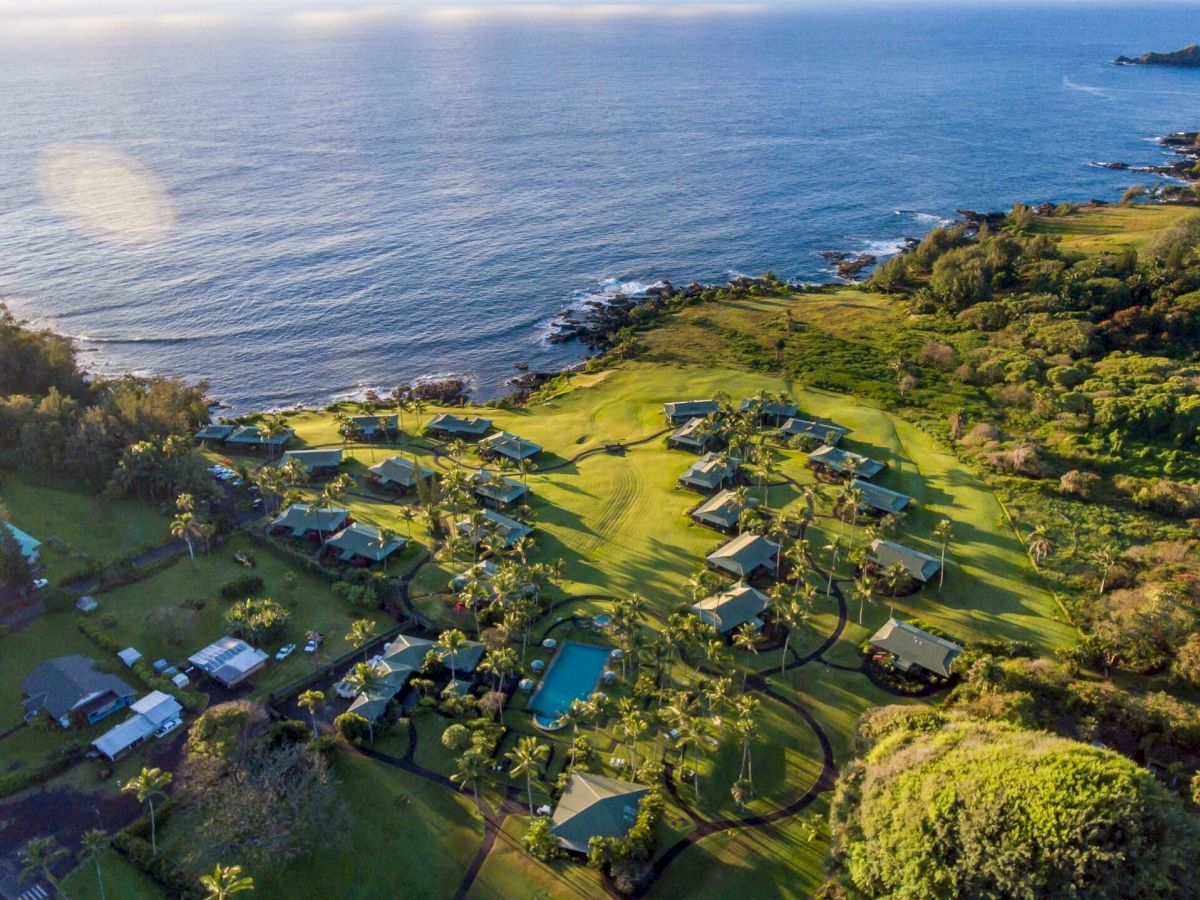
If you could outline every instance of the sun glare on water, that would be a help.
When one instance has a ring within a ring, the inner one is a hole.
[[[149,246],[162,241],[171,233],[175,220],[174,205],[162,181],[141,163],[115,148],[96,144],[66,144],[50,147],[41,154],[37,168],[38,181],[46,201],[61,218],[90,238],[125,247]]]

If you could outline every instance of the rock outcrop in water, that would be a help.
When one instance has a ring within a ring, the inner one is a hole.
[[[1179,50],[1165,53],[1149,52],[1133,58],[1122,55],[1113,62],[1117,65],[1143,65],[1200,68],[1200,45],[1193,44]]]
[[[1134,165],[1124,162],[1096,162],[1091,165],[1112,170],[1147,174],[1190,182],[1200,181],[1200,131],[1170,133],[1162,136],[1157,141],[1179,158],[1175,161],[1157,165]]]

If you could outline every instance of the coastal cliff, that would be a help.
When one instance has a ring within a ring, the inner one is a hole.
[[[1200,68],[1200,45],[1193,44],[1176,51],[1167,53],[1149,52],[1133,58],[1122,55],[1113,62],[1118,65],[1144,65]]]

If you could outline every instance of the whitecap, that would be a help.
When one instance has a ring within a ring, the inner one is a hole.
[[[1109,99],[1111,99],[1111,93],[1106,89],[1095,86],[1076,83],[1070,76],[1063,76],[1062,83],[1065,88]]]

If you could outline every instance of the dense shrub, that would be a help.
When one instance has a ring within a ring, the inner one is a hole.
[[[263,579],[258,575],[247,573],[223,582],[220,586],[219,593],[222,598],[228,600],[239,600],[255,596],[263,589],[264,583]]]

